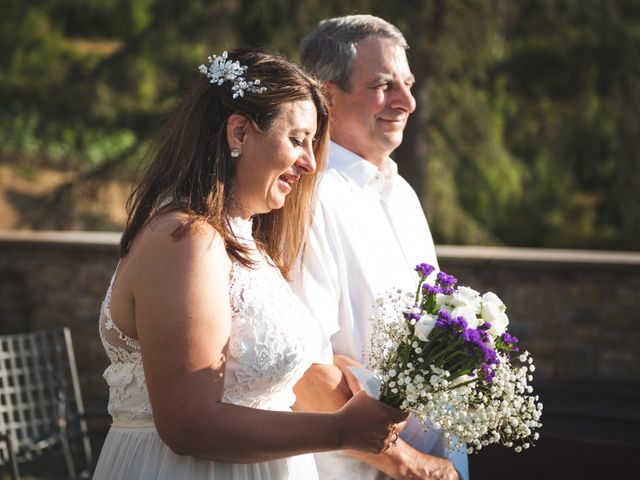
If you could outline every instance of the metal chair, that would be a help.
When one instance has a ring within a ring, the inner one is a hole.
[[[9,465],[13,479],[20,479],[19,463],[32,460],[41,453],[54,447],[61,448],[69,478],[89,478],[92,465],[92,453],[81,395],[70,331],[67,327],[22,334],[0,336],[0,466]],[[77,472],[72,453],[72,445],[82,458],[82,468]]]

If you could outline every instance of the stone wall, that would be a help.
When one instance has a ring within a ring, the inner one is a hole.
[[[117,252],[118,234],[63,232],[40,233],[0,232],[0,334],[19,333],[40,329],[67,326],[71,330],[86,410],[97,412],[106,412],[108,390],[101,375],[108,363],[98,335],[97,322],[101,303],[118,258]]]
[[[460,282],[481,291],[492,290],[508,304],[511,323],[510,329],[533,354],[537,366],[536,377],[538,381],[551,384],[618,384],[640,387],[640,295],[640,254],[628,253],[441,246],[438,251],[442,269],[457,276]],[[100,305],[117,261],[118,234],[81,232],[0,232],[0,335],[64,325],[71,327],[85,401],[89,409],[96,411],[105,410],[107,389],[100,375],[108,363],[96,332]]]
[[[468,284],[480,290],[491,290],[498,294],[507,305],[511,322],[510,329],[533,354],[537,368],[535,377],[546,383],[583,383],[632,384],[640,387],[640,298],[640,254],[630,253],[564,250],[442,246],[438,251],[442,268],[457,276],[461,284]]]

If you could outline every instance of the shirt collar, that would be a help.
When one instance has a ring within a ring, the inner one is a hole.
[[[361,187],[365,186],[369,182],[379,173],[382,173],[387,181],[391,180],[398,173],[397,165],[391,158],[387,158],[380,170],[373,164],[351,151],[332,141],[331,140],[329,148],[329,155],[328,166],[337,170],[347,175]]]

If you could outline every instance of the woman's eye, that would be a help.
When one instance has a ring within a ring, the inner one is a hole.
[[[303,146],[304,142],[303,140],[295,138],[291,138],[291,142],[295,145],[301,147]]]

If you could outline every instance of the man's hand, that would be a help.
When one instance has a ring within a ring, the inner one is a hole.
[[[395,480],[460,480],[461,478],[450,460],[427,454],[418,451],[400,439],[396,446],[378,455],[370,455],[359,452],[348,452],[352,457],[360,460],[382,471]]]
[[[339,410],[353,394],[350,385],[355,390],[361,390],[362,386],[349,371],[345,376],[342,371],[349,366],[360,366],[357,362],[347,357],[335,355],[336,365],[325,365],[315,364],[310,367],[294,389],[297,399],[293,410],[328,412]],[[347,451],[349,455],[358,460],[366,463],[396,480],[405,479],[428,480],[460,480],[459,476],[450,460],[420,452],[399,438],[396,445],[379,454],[366,453],[357,451]],[[349,375],[354,378],[348,380]]]
[[[344,405],[353,395],[347,384],[345,379],[341,372],[335,365],[317,364],[313,364],[305,373],[295,386],[293,391],[296,395],[296,402],[293,407],[294,410],[303,411],[326,412],[333,412],[341,409]]]
[[[334,355],[334,362],[335,366],[339,368],[342,374],[347,386],[352,394],[355,394],[364,389],[364,387],[360,381],[356,378],[349,368],[350,366],[357,367],[362,367],[359,363],[349,357],[342,355]]]

